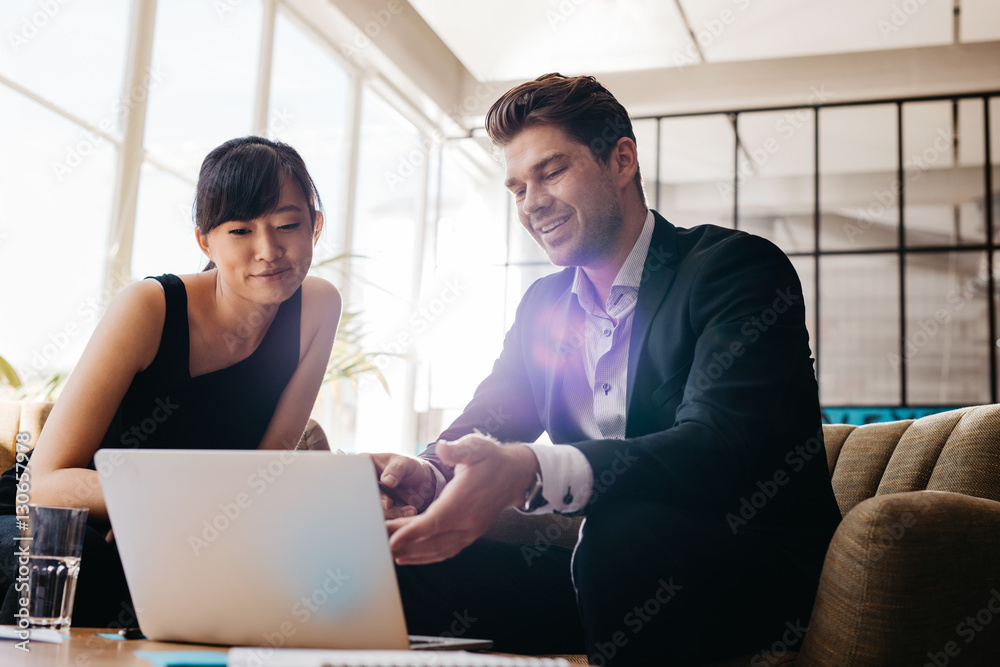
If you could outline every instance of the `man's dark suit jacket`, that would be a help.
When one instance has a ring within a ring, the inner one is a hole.
[[[492,373],[481,383],[462,415],[440,436],[450,441],[479,429],[505,442],[533,442],[545,430],[554,443],[574,445],[585,454],[594,472],[593,503],[618,496],[652,500],[725,518],[734,531],[755,530],[828,541],[841,517],[832,490],[823,444],[818,394],[806,327],[802,288],[790,261],[775,245],[759,237],[710,225],[679,229],[657,214],[638,294],[629,347],[626,436],[624,440],[588,439],[574,426],[564,399],[563,368],[584,353],[583,313],[571,291],[575,268],[539,279],[525,292]],[[423,453],[450,478],[451,470],[436,458],[433,444]]]

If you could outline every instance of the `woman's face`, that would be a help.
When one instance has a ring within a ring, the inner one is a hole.
[[[322,214],[316,213],[315,229],[310,220],[308,203],[302,190],[293,179],[283,179],[277,208],[271,213],[250,221],[228,221],[217,226],[206,235],[196,234],[202,250],[216,265],[221,280],[240,296],[254,303],[280,303],[289,298],[303,282],[312,261],[312,250],[322,228]]]

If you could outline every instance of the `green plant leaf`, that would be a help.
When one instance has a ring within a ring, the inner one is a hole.
[[[350,310],[345,306],[340,321],[323,382],[332,382],[342,379],[347,379],[357,385],[360,377],[370,374],[379,382],[387,394],[391,394],[386,378],[375,363],[375,359],[383,355],[415,361],[412,357],[401,354],[365,349],[365,339],[367,334],[360,312]],[[365,256],[346,252],[313,264],[312,269],[322,268],[338,270],[346,275],[345,271],[336,265],[346,260],[357,259],[369,259]],[[350,278],[362,284],[369,285],[389,294],[383,287],[353,274]]]
[[[21,380],[16,371],[7,360],[0,356],[0,378],[15,389],[22,386]]]

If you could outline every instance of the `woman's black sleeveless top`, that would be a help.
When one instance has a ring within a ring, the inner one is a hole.
[[[136,375],[120,404],[101,443],[100,448],[211,449],[252,449],[257,448],[271,420],[281,394],[297,367],[300,349],[301,287],[280,306],[263,306],[258,316],[241,324],[235,336],[229,340],[234,344],[257,334],[256,330],[268,320],[273,308],[279,309],[258,347],[249,357],[229,367],[194,377],[190,375],[190,347],[186,290],[180,278],[170,273],[155,278],[163,287],[166,300],[166,317],[158,351],[150,366]],[[15,465],[0,477],[0,514],[14,513]]]

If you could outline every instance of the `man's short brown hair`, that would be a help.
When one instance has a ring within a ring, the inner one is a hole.
[[[487,114],[485,124],[488,135],[495,147],[502,148],[524,129],[539,125],[550,125],[558,127],[582,144],[588,146],[597,163],[607,165],[612,149],[623,136],[636,141],[628,113],[609,91],[592,76],[567,77],[557,73],[549,73],[511,89],[495,102]],[[641,198],[645,201],[638,164],[634,181]]]

